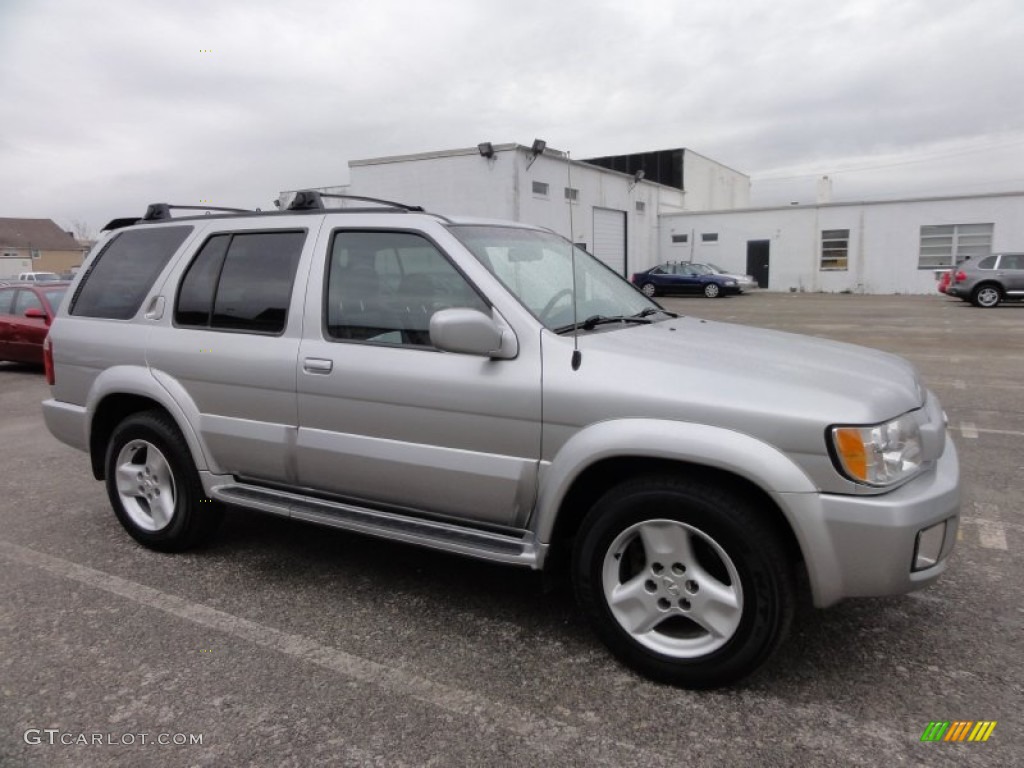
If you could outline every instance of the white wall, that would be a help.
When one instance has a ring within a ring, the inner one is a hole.
[[[685,206],[687,210],[719,210],[740,208],[750,206],[750,181],[749,177],[688,149],[683,151],[683,184],[686,194]]]
[[[421,206],[439,213],[519,221],[549,228],[565,236],[593,247],[593,207],[624,211],[627,219],[627,270],[634,271],[656,263],[658,250],[658,210],[682,210],[684,201],[683,191],[644,181],[635,184],[631,176],[579,162],[568,163],[564,156],[548,152],[531,161],[530,149],[516,145],[497,145],[494,158],[484,158],[474,149],[350,162],[351,181],[345,191],[350,194],[384,198]],[[570,204],[564,194],[570,184],[579,191],[576,203]],[[533,181],[548,183],[547,196],[533,193]],[[643,214],[636,211],[637,200],[646,204]]]
[[[994,223],[992,250],[1024,250],[1024,192],[1019,194],[802,206],[783,208],[675,214],[662,215],[659,261],[678,260],[712,261],[727,269],[745,273],[747,240],[770,240],[770,290],[847,291],[870,293],[932,293],[936,289],[933,269],[918,269],[921,226],[939,224]],[[850,229],[848,270],[839,271],[820,270],[821,231],[830,229]],[[686,245],[673,245],[671,235],[689,233],[691,242]],[[718,232],[717,244],[702,244],[701,233]]]

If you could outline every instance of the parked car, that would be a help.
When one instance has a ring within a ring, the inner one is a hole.
[[[705,265],[686,262],[661,264],[633,275],[630,281],[649,297],[674,294],[702,294],[709,298],[723,297],[727,295],[740,293],[740,286],[734,277],[717,274]]]
[[[18,281],[23,282],[33,282],[44,283],[57,282],[61,280],[60,276],[53,272],[21,272],[18,277]]]
[[[941,273],[937,285],[938,292],[945,294],[951,281],[952,271],[948,270]]]
[[[1024,253],[1002,253],[991,255],[976,261],[965,262],[957,266],[945,293],[984,308],[992,308],[997,306],[1003,301],[1017,301],[1024,300]]]
[[[586,252],[542,227],[435,215],[395,203],[327,211],[318,192],[306,191],[286,211],[174,218],[166,205],[109,232],[91,254],[52,326],[44,352],[51,395],[42,408],[50,432],[88,454],[120,523],[140,544],[160,550],[183,550],[211,536],[226,504],[506,564],[568,571],[583,610],[613,654],[651,678],[696,688],[728,684],[762,666],[780,644],[794,614],[804,573],[816,606],[825,607],[844,598],[899,594],[928,586],[944,573],[959,527],[959,468],[941,405],[907,361],[886,353],[810,337],[677,316],[662,308]]]
[[[714,273],[736,280],[740,292],[757,289],[759,286],[755,278],[751,275],[741,275],[729,272],[715,264],[708,262],[703,264]]]
[[[52,321],[68,287],[67,283],[45,283],[0,286],[0,361],[12,361],[43,365],[43,342],[49,330]]]

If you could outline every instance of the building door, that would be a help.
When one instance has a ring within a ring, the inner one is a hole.
[[[767,288],[769,284],[769,256],[770,240],[753,240],[747,242],[747,273],[755,279],[760,288]]]
[[[625,276],[627,267],[626,238],[626,213],[621,211],[594,207],[593,212],[593,219],[594,245],[593,254],[604,263],[619,274]]]

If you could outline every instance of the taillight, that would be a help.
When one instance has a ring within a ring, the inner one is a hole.
[[[961,270],[957,272],[955,278],[956,282],[961,282],[966,281],[967,277],[965,272]]]
[[[49,335],[44,339],[43,350],[43,357],[45,376],[47,384],[51,386],[55,385],[55,374],[52,349],[52,341]]]

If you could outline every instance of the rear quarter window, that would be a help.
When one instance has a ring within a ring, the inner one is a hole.
[[[0,289],[0,314],[9,314],[11,313],[15,290],[12,288]]]
[[[978,269],[994,269],[997,257],[995,255],[987,257],[978,263]]]
[[[180,246],[193,230],[192,226],[169,226],[131,230],[118,235],[107,244],[90,265],[71,302],[70,315],[114,319],[130,319],[136,314],[157,277]]]

